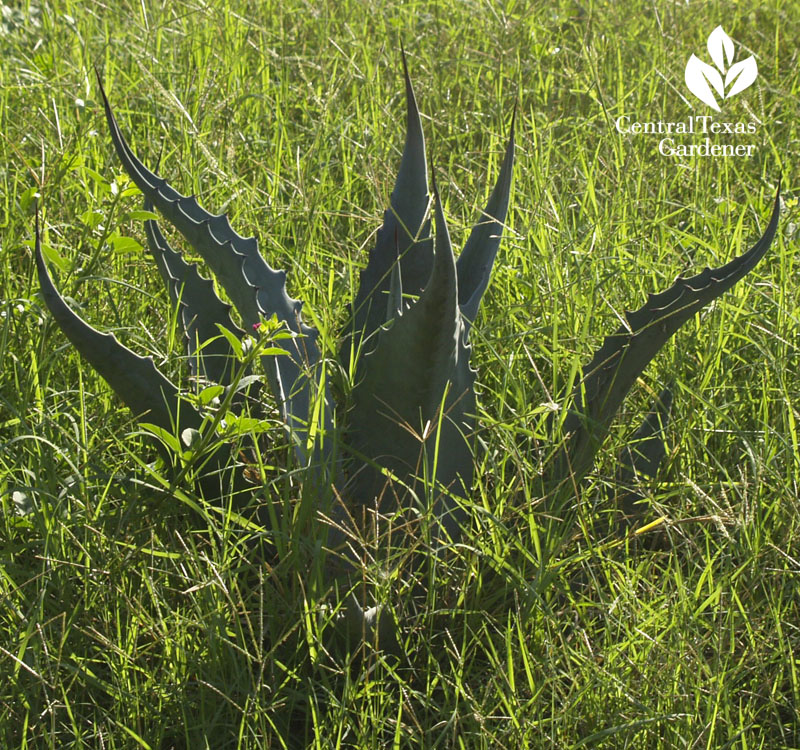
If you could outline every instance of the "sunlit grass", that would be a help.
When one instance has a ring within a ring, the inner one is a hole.
[[[800,34],[796,4],[494,4],[250,3],[231,0],[100,4],[62,1],[25,4],[0,27],[0,264],[0,745],[32,748],[483,747],[800,748],[798,497],[798,275],[795,258],[798,92],[795,44]],[[120,238],[144,238],[102,120],[92,66],[100,68],[120,120],[140,156],[209,208],[228,210],[239,232],[257,234],[272,266],[288,269],[291,296],[303,298],[333,343],[391,189],[403,137],[399,42],[405,45],[455,246],[460,247],[497,171],[513,104],[518,102],[518,155],[509,225],[473,341],[485,459],[471,500],[473,526],[459,550],[426,575],[423,597],[411,597],[400,580],[384,580],[380,563],[366,565],[365,577],[402,620],[403,659],[371,653],[352,665],[333,636],[336,600],[322,583],[318,524],[290,473],[279,428],[266,465],[265,496],[285,508],[279,558],[260,559],[247,533],[220,514],[198,512],[162,490],[152,449],[102,380],[75,354],[42,308],[30,247],[38,200],[51,269],[86,318],[161,364],[181,358],[166,300],[148,258]],[[562,542],[534,492],[547,412],[622,313],[670,284],[676,274],[726,262],[761,235],[780,171],[788,204],[774,246],[753,274],[685,327],[645,372],[582,491],[579,524]],[[657,154],[657,138],[617,134],[614,119],[677,120],[702,112],[683,87],[683,65],[717,24],[758,56],[758,83],[726,105],[725,118],[760,121],[753,158],[676,160]],[[626,541],[605,537],[608,489],[618,451],[654,392],[669,381],[676,391],[668,460],[644,520],[664,522]]]

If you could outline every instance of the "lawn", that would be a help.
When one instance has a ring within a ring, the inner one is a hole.
[[[0,743],[9,748],[523,748],[800,748],[800,361],[800,271],[797,266],[800,93],[800,2],[438,2],[158,0],[21,0],[0,6]],[[517,153],[509,215],[489,290],[471,335],[481,455],[461,543],[408,572],[402,551],[380,549],[362,564],[363,586],[398,620],[399,652],[349,647],[336,624],[344,597],[323,575],[325,514],[306,490],[272,406],[262,427],[270,448],[261,456],[259,495],[283,511],[271,546],[253,524],[210,508],[191,485],[171,486],[149,435],[66,339],[43,304],[33,256],[34,221],[39,206],[45,255],[59,289],[85,319],[153,360],[177,381],[186,371],[173,310],[143,243],[141,195],[124,174],[110,141],[94,70],[99,70],[123,132],[142,160],[211,210],[226,211],[240,234],[256,234],[271,266],[288,270],[288,287],[332,356],[391,191],[403,147],[405,109],[400,45],[404,46],[454,247],[458,253],[497,176],[515,105]],[[590,474],[573,490],[568,514],[538,493],[543,464],[553,447],[551,425],[592,353],[649,294],[747,251],[765,230],[781,174],[783,208],[773,247],[750,275],[683,326],[636,382]],[[675,397],[658,480],[643,483],[639,533],[615,533],[617,457],[655,395],[669,384]],[[713,108],[688,90],[683,73],[692,54],[712,65],[707,38],[720,23],[734,43],[735,62],[754,56],[759,73],[751,85]]]

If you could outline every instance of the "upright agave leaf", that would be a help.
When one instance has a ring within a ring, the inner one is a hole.
[[[429,202],[424,140],[413,90],[403,57],[407,102],[406,146],[389,208],[356,295],[352,334],[341,352],[346,369],[367,335],[373,338],[360,352],[347,420],[346,446],[362,460],[351,462],[351,476],[344,494],[358,503],[372,507],[376,498],[382,513],[406,506],[411,498],[424,499],[425,486],[436,487],[434,512],[446,532],[455,539],[460,523],[454,496],[463,497],[471,486],[474,458],[475,373],[469,366],[470,349],[465,340],[469,323],[475,316],[490,276],[507,213],[514,156],[514,119],[500,174],[481,217],[456,264],[439,196],[434,187],[435,248],[430,248],[430,226],[426,218]]]
[[[383,301],[389,292],[393,270],[399,261],[399,273],[403,280],[403,293],[407,298],[419,295],[427,281],[432,264],[433,250],[430,238],[430,222],[425,220],[429,204],[426,153],[419,111],[408,71],[404,53],[402,57],[406,91],[407,113],[406,139],[400,168],[382,226],[366,267],[362,273],[355,301],[350,336],[346,337],[340,358],[346,368],[356,359],[358,347],[384,323],[391,318]],[[500,172],[481,217],[474,227],[457,261],[459,304],[467,332],[477,314],[481,300],[490,280],[492,268],[500,243],[508,209],[515,151],[516,106],[512,118],[509,138]]]
[[[348,371],[358,356],[362,343],[386,321],[387,300],[393,268],[398,264],[405,294],[417,296],[421,292],[429,277],[433,263],[433,248],[430,237],[430,222],[426,219],[429,203],[426,152],[419,112],[404,53],[402,54],[407,108],[405,144],[400,167],[390,199],[390,206],[384,214],[383,225],[378,231],[375,247],[371,251],[367,265],[361,274],[359,288],[353,304],[353,316],[339,357]]]
[[[379,331],[375,348],[360,360],[348,420],[347,444],[359,457],[368,459],[356,471],[347,495],[358,503],[369,505],[378,497],[380,510],[389,513],[410,497],[423,495],[423,478],[461,497],[471,482],[473,461],[469,437],[473,430],[475,403],[473,389],[474,373],[469,366],[469,350],[464,341],[463,326],[458,308],[458,294],[455,261],[438,193],[435,197],[436,236],[434,262],[430,277],[418,300]],[[451,535],[455,534],[457,519],[451,515],[453,509],[445,491],[440,495],[435,512]],[[391,472],[393,480],[382,469]]]
[[[173,304],[178,307],[179,319],[184,334],[191,376],[225,386],[230,385],[237,359],[228,341],[221,333],[219,327],[226,329],[241,340],[245,334],[231,319],[229,306],[216,295],[212,282],[200,275],[196,265],[188,263],[169,244],[154,220],[146,220],[145,231],[150,251],[155,260]],[[151,204],[146,201],[145,210],[151,210]]]
[[[569,477],[579,480],[591,467],[594,458],[622,401],[650,361],[679,328],[697,312],[729,289],[750,271],[766,253],[774,238],[780,213],[780,184],[769,223],[762,237],[750,250],[721,267],[714,269],[706,268],[702,273],[690,278],[678,278],[671,288],[662,293],[649,295],[646,304],[636,311],[625,313],[626,322],[613,334],[606,337],[603,344],[583,371],[583,376],[572,396],[573,408],[564,421],[563,429],[567,436],[565,446],[554,463],[553,481],[562,481]]]
[[[303,463],[321,456],[308,454],[309,420],[313,398],[317,397],[320,355],[317,343],[318,331],[304,324],[301,319],[302,303],[289,297],[285,285],[286,272],[273,270],[259,253],[257,240],[253,237],[244,238],[233,230],[225,214],[215,215],[203,210],[195,198],[182,195],[165,180],[145,167],[130,149],[118,126],[98,74],[98,81],[114,146],[125,170],[150,203],[180,232],[214,272],[240,314],[246,327],[256,326],[262,318],[278,317],[295,336],[279,342],[289,356],[266,355],[262,361],[286,424],[295,437],[296,452]],[[323,429],[326,434],[332,433],[330,395],[326,383],[322,396]],[[328,451],[330,440],[324,442],[323,451]],[[315,443],[315,454],[320,445]]]

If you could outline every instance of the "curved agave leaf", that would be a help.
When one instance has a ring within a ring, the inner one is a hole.
[[[625,311],[626,322],[613,335],[607,336],[589,364],[583,368],[583,378],[572,394],[574,408],[565,419],[563,429],[567,436],[566,444],[555,463],[555,479],[560,480],[571,477],[578,481],[591,467],[594,457],[607,433],[610,423],[633,384],[656,354],[680,327],[697,312],[731,287],[753,269],[769,248],[776,232],[780,211],[780,187],[779,183],[770,220],[762,237],[749,251],[717,269],[706,268],[702,273],[690,278],[678,278],[672,287],[662,293],[649,295],[646,304],[635,312]]]
[[[220,325],[242,340],[244,333],[230,318],[230,307],[217,296],[212,282],[200,275],[196,264],[187,263],[169,244],[155,221],[147,220],[144,225],[149,249],[157,265],[173,304],[179,307],[179,317],[184,333],[191,375],[226,386],[231,383],[236,357],[226,338],[220,334]],[[152,203],[146,199],[145,210],[152,210]]]
[[[45,303],[62,331],[83,357],[94,367],[137,418],[144,418],[165,430],[172,432],[188,428],[199,429],[203,418],[191,405],[179,399],[178,390],[156,367],[151,358],[141,357],[120,343],[112,334],[102,333],[87,323],[68,306],[55,287],[47,269],[42,253],[38,218],[37,214],[36,225],[35,253],[39,281]]]
[[[195,198],[182,195],[164,179],[147,169],[131,150],[118,126],[98,73],[97,78],[113,143],[123,167],[133,182],[171,224],[183,235],[216,275],[247,326],[255,326],[263,318],[275,316],[297,335],[279,342],[290,356],[267,355],[263,359],[265,369],[286,424],[296,437],[295,447],[298,457],[304,464],[308,459],[307,450],[308,424],[314,379],[310,372],[321,361],[317,343],[318,331],[304,324],[300,317],[302,303],[289,297],[286,288],[286,272],[273,270],[261,255],[255,237],[243,237],[234,231],[225,214],[211,214],[200,206]],[[323,426],[327,434],[331,433],[329,388],[326,383],[323,399]],[[326,440],[321,451],[328,452],[331,442]]]
[[[374,333],[387,320],[385,295],[389,292],[391,273],[399,257],[404,293],[408,295],[419,295],[430,275],[433,262],[433,248],[430,238],[430,221],[426,221],[429,202],[425,143],[416,100],[403,51],[402,56],[407,108],[406,138],[400,167],[390,199],[390,207],[385,211],[383,225],[378,231],[375,246],[371,251],[367,265],[361,273],[359,288],[353,304],[354,311],[350,327],[350,335],[345,339],[340,356],[340,360],[347,369],[357,357],[362,341]]]
[[[516,108],[515,104],[510,130],[510,134],[501,169],[486,206],[482,212],[483,218],[473,228],[456,264],[458,276],[459,292],[459,305],[468,330],[477,315],[481,300],[489,282],[493,266],[502,236],[503,226],[507,215],[515,152],[515,130]]]
[[[391,512],[406,495],[406,487],[414,494],[421,495],[423,486],[419,480],[426,476],[454,495],[463,495],[472,478],[472,452],[469,438],[472,432],[475,401],[473,390],[474,373],[469,366],[469,347],[464,343],[463,326],[458,308],[458,290],[454,256],[439,197],[434,186],[436,233],[434,263],[429,280],[418,300],[389,324],[378,331],[376,347],[359,361],[349,420],[348,446],[369,461],[353,477],[347,495],[358,503],[372,505],[377,497],[381,512]],[[452,503],[444,492],[436,499],[435,513],[452,537],[456,535],[458,521]],[[389,470],[400,482],[392,483],[378,467]]]

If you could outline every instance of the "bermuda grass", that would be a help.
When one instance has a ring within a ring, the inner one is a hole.
[[[797,223],[800,4],[796,2],[413,2],[192,0],[42,1],[0,5],[0,745],[10,748],[526,748],[800,748],[800,491]],[[403,142],[404,101],[398,47],[405,46],[454,246],[460,247],[498,171],[513,105],[518,104],[516,169],[508,225],[487,296],[472,335],[484,459],[471,500],[472,527],[457,550],[432,567],[422,582],[426,601],[412,600],[381,559],[364,561],[364,579],[403,619],[403,658],[349,655],[330,640],[337,601],[320,577],[320,518],[304,499],[279,426],[263,468],[263,493],[288,510],[278,557],[260,557],[252,532],[202,507],[189,488],[167,493],[151,468],[153,450],[103,381],[76,354],[42,307],[31,250],[35,207],[41,205],[47,257],[60,287],[86,319],[162,365],[181,356],[171,312],[153,265],[141,250],[140,198],[122,175],[107,133],[92,68],[100,69],[121,125],[140,156],[209,209],[226,209],[239,232],[257,234],[271,266],[289,270],[289,286],[332,350],[391,189]],[[637,383],[590,477],[579,487],[577,525],[564,534],[533,491],[547,448],[546,417],[624,310],[670,285],[676,274],[722,264],[751,245],[763,231],[781,172],[785,205],[777,238],[757,269],[679,332]],[[757,83],[727,102],[715,120],[757,122],[756,132],[711,141],[754,145],[750,155],[660,154],[657,133],[619,133],[615,121],[674,122],[711,113],[683,85],[683,68],[692,52],[706,60],[706,38],[718,23],[759,64]],[[649,531],[620,540],[606,533],[616,456],[653,394],[669,382],[676,393],[668,456],[658,483],[646,488]]]

